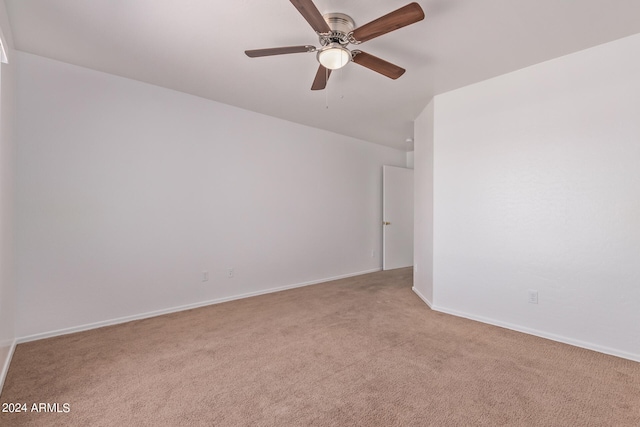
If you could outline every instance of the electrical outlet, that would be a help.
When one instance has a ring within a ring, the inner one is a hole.
[[[228,270],[227,268],[227,277],[229,278],[233,278],[234,276],[234,270],[233,268],[229,268]]]
[[[538,304],[538,291],[536,290],[529,290],[528,293],[528,302],[532,304]]]
[[[373,248],[371,251],[371,257],[375,257],[375,251]]]
[[[205,282],[209,280],[209,273],[207,271],[203,271],[202,274],[202,282]]]

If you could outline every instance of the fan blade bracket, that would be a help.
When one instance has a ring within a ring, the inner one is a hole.
[[[346,37],[349,43],[354,45],[358,45],[362,43],[362,41],[356,39],[353,35],[353,31],[352,31],[348,33]]]

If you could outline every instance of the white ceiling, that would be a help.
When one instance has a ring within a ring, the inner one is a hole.
[[[412,148],[405,140],[413,136],[413,121],[434,95],[589,47],[640,32],[640,0],[420,0],[427,17],[422,21],[362,44],[358,48],[407,69],[403,76],[394,81],[353,63],[331,75],[327,90],[311,92],[310,87],[318,66],[313,52],[250,59],[242,53],[247,49],[309,44],[319,46],[317,36],[289,0],[6,0],[15,47],[19,50],[177,90],[276,117],[405,150]],[[340,12],[351,15],[357,27],[406,4],[410,0],[314,0],[321,13]]]

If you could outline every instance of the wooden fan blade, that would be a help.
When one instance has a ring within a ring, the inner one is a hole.
[[[321,90],[325,89],[327,82],[332,70],[328,69],[321,65],[320,65],[317,72],[312,85],[311,90]]]
[[[317,49],[313,46],[309,45],[304,45],[302,46],[297,46],[281,47],[264,49],[248,50],[245,51],[245,54],[251,58],[276,55],[296,53],[311,52],[315,51]]]
[[[357,51],[353,58],[353,62],[363,66],[388,77],[395,80],[404,74],[406,70],[398,66],[365,52]]]
[[[418,3],[414,2],[379,18],[364,25],[354,30],[352,34],[354,39],[360,42],[364,42],[387,33],[422,20],[425,16],[423,11]]]
[[[312,0],[290,0],[291,2],[317,33],[327,33],[331,31],[331,29],[315,5]]]

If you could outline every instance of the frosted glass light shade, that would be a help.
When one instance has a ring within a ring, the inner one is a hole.
[[[344,67],[351,59],[351,52],[337,43],[332,43],[319,50],[317,56],[318,60],[323,67],[333,70]]]

